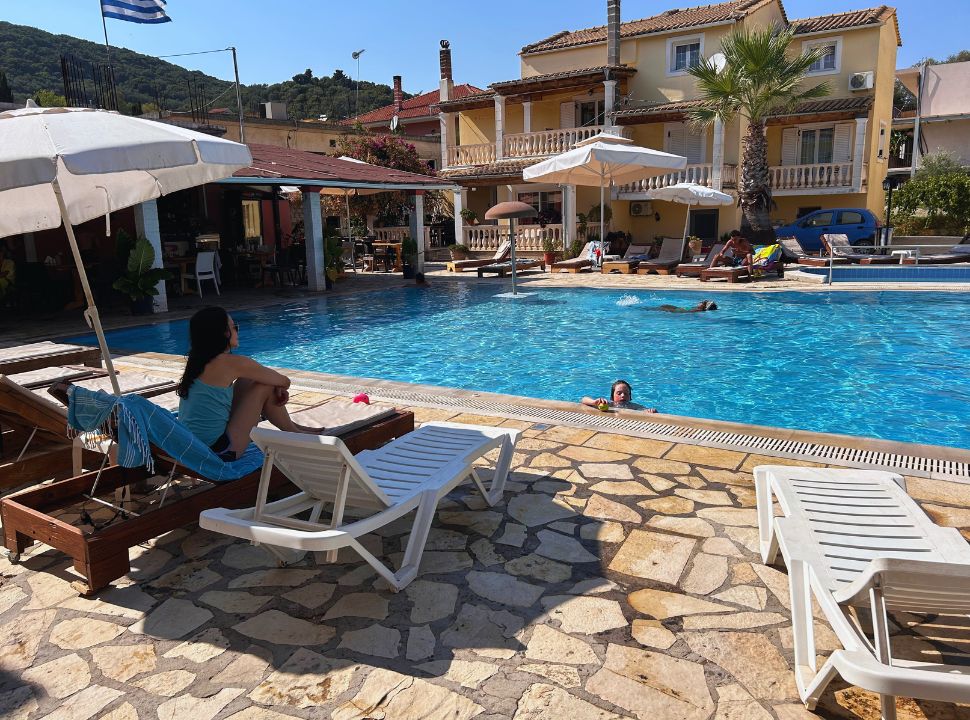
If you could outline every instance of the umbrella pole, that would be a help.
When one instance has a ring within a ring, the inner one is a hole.
[[[604,186],[601,178],[600,193],[600,234],[598,246],[601,252],[599,257],[602,257],[602,250],[604,246],[605,219],[604,192]],[[594,267],[596,264],[594,256]]]
[[[345,191],[345,203],[347,216],[348,230],[348,237],[351,243],[352,260],[353,268],[353,272],[356,273],[355,245],[351,230],[351,218],[349,200],[349,191]]]
[[[68,239],[88,306],[84,313],[86,320],[97,336],[99,348],[107,370],[114,394],[121,396],[121,392],[106,341],[97,308],[95,304],[74,232],[67,210],[58,181],[55,179],[52,184]]]
[[[689,220],[690,216],[689,216],[691,205],[691,203],[687,203],[687,213],[685,221],[684,231],[683,238],[684,242],[686,242],[689,225]]]
[[[514,218],[510,218],[510,249],[512,285],[512,294],[516,296],[516,267],[517,267],[515,254],[516,238],[516,222]]]

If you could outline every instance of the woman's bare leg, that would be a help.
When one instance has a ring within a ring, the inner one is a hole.
[[[242,453],[250,442],[250,434],[262,415],[280,430],[316,434],[322,433],[325,429],[306,426],[293,422],[285,406],[276,403],[275,387],[245,379],[238,379],[235,384],[232,409],[226,432],[230,440],[230,448],[238,454]]]

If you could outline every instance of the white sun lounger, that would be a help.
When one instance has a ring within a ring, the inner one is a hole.
[[[755,471],[761,553],[765,563],[773,562],[780,549],[789,571],[796,679],[801,699],[811,710],[836,673],[848,682],[880,694],[883,719],[895,719],[895,696],[950,702],[970,703],[970,667],[893,658],[890,646],[888,612],[931,613],[952,615],[970,613],[970,547],[957,530],[935,525],[905,492],[901,477],[889,472],[772,466],[758,466]],[[817,669],[811,602],[813,594],[842,645]],[[868,607],[872,618],[872,637],[865,633],[848,608]],[[783,517],[774,517],[773,499],[778,501]]]
[[[220,508],[204,511],[200,517],[200,527],[262,544],[282,562],[292,562],[306,552],[327,552],[326,560],[333,562],[340,547],[351,547],[397,591],[415,579],[438,501],[470,476],[490,506],[501,500],[519,430],[432,421],[380,448],[352,455],[338,438],[255,428],[251,437],[266,455],[255,507],[239,510]],[[357,539],[413,511],[416,515],[400,569],[395,573],[369,552]],[[267,503],[267,492],[274,465],[302,491],[283,500]],[[491,483],[487,489],[472,464],[494,448],[501,448]],[[349,522],[344,516],[346,508],[359,508],[373,513]],[[331,519],[320,520],[326,504],[332,504]]]

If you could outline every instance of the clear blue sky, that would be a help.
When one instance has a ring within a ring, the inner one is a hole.
[[[317,75],[329,75],[336,67],[355,78],[358,68],[350,53],[361,48],[367,49],[360,59],[360,78],[389,84],[393,75],[402,74],[406,92],[428,91],[438,86],[438,40],[451,40],[455,80],[480,86],[520,76],[517,53],[522,46],[561,31],[605,24],[606,0],[504,0],[407,3],[399,0],[356,0],[352,2],[264,2],[257,0],[169,0],[167,8],[173,22],[158,26],[107,20],[110,43],[155,56],[236,46],[239,54],[240,78],[243,84],[279,82],[309,68]],[[926,56],[941,57],[970,47],[970,0],[898,0],[897,6],[903,42],[896,65],[903,68]],[[99,0],[0,0],[0,19],[103,43]],[[783,0],[790,19],[878,6],[873,0]],[[649,16],[670,8],[708,4],[702,0],[622,0],[623,21]],[[176,58],[169,61],[225,79],[232,79],[231,59],[227,53]]]

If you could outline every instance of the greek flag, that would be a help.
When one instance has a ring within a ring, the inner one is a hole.
[[[139,23],[146,23],[153,24],[170,22],[171,18],[166,15],[164,8],[167,0],[101,0],[101,8],[103,17]]]

